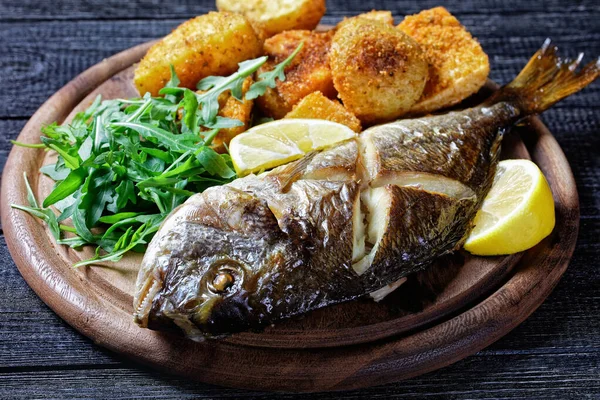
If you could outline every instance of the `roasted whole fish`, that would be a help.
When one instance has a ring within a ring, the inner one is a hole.
[[[261,327],[279,320],[333,304],[358,298],[394,284],[408,275],[426,267],[436,258],[459,248],[470,229],[475,215],[492,183],[504,131],[525,116],[543,111],[561,99],[583,88],[600,74],[600,59],[575,72],[581,57],[574,61],[559,59],[548,40],[514,81],[479,106],[461,111],[394,122],[370,128],[355,139],[258,176],[251,175],[193,196],[169,216],[150,244],[139,272],[134,303],[134,319],[140,326],[160,330],[181,329],[190,338],[198,340]]]

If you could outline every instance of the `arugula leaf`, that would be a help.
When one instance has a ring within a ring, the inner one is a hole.
[[[46,175],[55,181],[60,181],[65,179],[70,173],[70,169],[60,166],[56,164],[49,164],[40,168],[40,172]]]
[[[195,150],[192,146],[182,143],[180,139],[172,133],[148,123],[116,122],[110,125],[114,127],[123,127],[131,129],[143,136],[145,138],[154,138],[156,139],[171,151],[178,151]]]
[[[168,88],[173,87],[178,87],[180,83],[180,80],[177,75],[173,65],[171,63],[170,67],[170,71],[171,77],[170,79],[165,86],[166,87]]]
[[[212,174],[221,176],[223,178],[232,178],[235,174],[235,173],[218,154],[212,148],[208,147],[203,147],[200,152],[196,156],[198,160],[207,171]]]
[[[231,128],[245,125],[243,122],[237,119],[228,118],[226,117],[216,116],[214,122],[209,123],[205,123],[204,126],[211,129],[218,129]]]
[[[245,96],[246,99],[251,100],[263,95],[266,92],[267,88],[276,88],[276,79],[282,82],[285,81],[285,77],[284,70],[291,62],[300,51],[302,49],[304,42],[301,42],[295,50],[282,62],[275,66],[275,67],[272,71],[264,72],[258,76],[259,80],[251,85]]]
[[[143,213],[135,212],[121,212],[123,213],[113,214],[114,215],[105,216],[100,218],[100,222],[108,224],[115,224],[120,221],[141,215]]]
[[[56,203],[58,201],[64,199],[72,194],[82,185],[84,181],[87,176],[87,171],[82,168],[77,168],[79,169],[72,170],[66,178],[57,185],[54,189],[43,202],[43,207],[45,208]]]
[[[23,175],[27,192],[27,197],[30,207],[11,204],[11,207],[17,209],[27,212],[32,215],[39,218],[45,222],[46,222],[51,233],[56,240],[60,239],[60,228],[56,216],[52,210],[45,208],[40,208],[34,194],[30,184],[25,173]]]
[[[42,143],[36,143],[34,144],[19,142],[15,140],[10,140],[10,143],[17,146],[21,147],[32,148],[45,148],[46,146]]]
[[[60,239],[60,231],[56,217],[56,216],[52,210],[39,208],[29,207],[12,204],[11,207],[17,209],[27,212],[32,215],[41,219],[46,222],[48,226],[50,231],[55,239]]]
[[[26,187],[27,193],[27,198],[30,206],[35,208],[39,208],[39,206],[32,189],[25,172],[23,172],[23,176]]]
[[[134,187],[133,183],[128,180],[123,180],[115,189],[116,197],[115,201],[116,209],[118,210],[122,209],[127,205],[128,201],[133,204],[137,204],[137,198],[135,194]]]
[[[71,217],[75,209],[79,206],[81,194],[79,189],[72,195],[54,204],[54,206],[62,212],[57,219],[59,223]]]
[[[89,243],[94,243],[94,236],[91,232],[86,223],[86,211],[81,209],[79,206],[75,207],[71,218],[73,222],[75,228],[80,237],[85,240]]]
[[[41,137],[42,142],[48,147],[53,150],[54,150],[61,156],[64,161],[66,166],[73,170],[79,168],[81,161],[77,153],[77,149],[67,143],[61,142],[55,139],[45,137]],[[70,154],[74,152],[76,154]]]
[[[198,101],[196,95],[191,91],[185,91],[184,94],[183,104],[184,114],[183,121],[189,130],[189,131],[196,135],[199,131],[198,118]]]
[[[202,106],[201,113],[203,124],[214,122],[217,115],[219,107],[218,98],[221,93],[230,90],[233,96],[241,101],[243,84],[245,79],[250,76],[267,61],[267,57],[263,56],[256,59],[244,61],[238,64],[239,68],[238,71],[228,77],[223,78],[219,77],[209,77],[200,81],[197,87],[201,90],[209,90],[201,94],[196,94],[198,102]]]

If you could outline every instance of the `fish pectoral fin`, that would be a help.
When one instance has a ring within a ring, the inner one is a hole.
[[[276,169],[269,173],[268,177],[275,181],[279,186],[281,192],[286,193],[294,182],[302,178],[308,166],[316,155],[318,154],[318,151],[313,151],[308,153],[302,158],[296,161],[286,165],[280,169]]]

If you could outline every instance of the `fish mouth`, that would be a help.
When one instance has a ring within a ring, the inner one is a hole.
[[[134,299],[134,322],[143,328],[147,328],[148,326],[149,315],[152,308],[153,301],[157,294],[162,290],[163,286],[162,280],[158,279],[149,271],[145,271],[145,275],[138,280],[138,290]]]

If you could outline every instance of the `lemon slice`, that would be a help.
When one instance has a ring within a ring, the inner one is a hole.
[[[464,248],[473,254],[480,255],[499,255],[516,253],[530,248],[534,246],[551,233],[555,224],[554,202],[550,188],[545,178],[537,165],[528,160],[506,160],[499,163],[492,187],[484,201],[474,220],[474,227],[465,243]]]
[[[275,167],[300,158],[307,153],[314,150],[320,150],[346,140],[356,137],[356,133],[346,126],[341,124],[319,119],[290,119],[270,122],[256,126],[232,139],[229,146],[229,151],[235,169],[239,177],[250,173]]]

